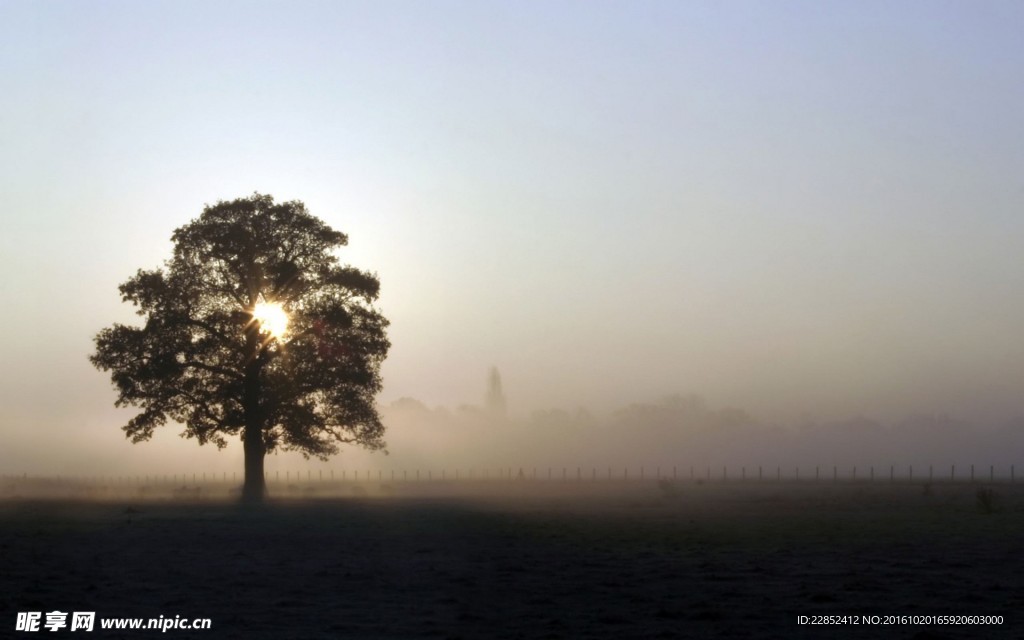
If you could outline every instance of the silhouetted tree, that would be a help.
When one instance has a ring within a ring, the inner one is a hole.
[[[339,263],[333,250],[347,244],[347,237],[309,214],[301,201],[275,203],[270,195],[257,195],[205,207],[200,217],[173,232],[174,254],[161,270],[141,271],[119,287],[123,300],[136,306],[145,323],[140,327],[116,324],[97,333],[95,353],[89,359],[98,369],[109,371],[118,391],[117,406],[135,406],[143,409],[122,428],[134,443],[150,439],[155,428],[171,420],[185,424],[183,435],[224,448],[228,436],[241,435],[245,459],[244,499],[259,500],[265,495],[264,456],[277,449],[293,450],[322,459],[337,452],[340,442],[381,450],[384,430],[373,399],[381,386],[379,368],[390,346],[385,332],[388,322],[372,305],[380,290],[377,276]]]

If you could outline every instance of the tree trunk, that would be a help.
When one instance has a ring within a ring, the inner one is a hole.
[[[264,418],[261,405],[261,364],[258,354],[258,341],[253,330],[250,330],[247,336],[252,355],[246,365],[243,393],[243,405],[245,425],[242,436],[244,455],[244,483],[242,491],[242,502],[261,503],[266,495],[266,486],[264,470],[264,461],[266,450],[263,437]]]
[[[262,437],[262,429],[246,426],[243,435],[244,463],[244,483],[242,493],[242,501],[255,503],[262,502],[266,494],[266,487],[264,469],[265,448]]]

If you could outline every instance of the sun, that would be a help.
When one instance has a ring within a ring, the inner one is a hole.
[[[281,305],[276,303],[258,303],[253,310],[253,319],[259,323],[261,331],[265,332],[276,338],[282,338],[287,331],[289,319],[287,314]]]

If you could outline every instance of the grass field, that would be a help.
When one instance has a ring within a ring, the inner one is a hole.
[[[210,618],[211,630],[67,632],[67,637],[292,638],[1006,638],[1023,637],[1024,489],[1017,484],[819,482],[633,482],[609,483],[512,482],[367,486],[326,495],[297,486],[260,508],[244,508],[226,499],[173,493],[156,498],[116,495],[93,501],[9,495],[0,502],[0,599],[6,637],[59,636],[51,632],[14,633],[18,611],[94,611],[101,617]],[[864,615],[1003,615],[1001,626],[863,624]],[[800,615],[860,615],[862,624],[841,626],[798,625]]]

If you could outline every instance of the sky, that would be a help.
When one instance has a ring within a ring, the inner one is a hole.
[[[994,425],[1024,413],[1024,38],[1024,5],[1018,2],[480,2],[0,2],[0,295],[3,310],[0,337],[0,468],[46,470],[191,463],[189,455],[237,464],[240,446],[214,457],[169,432],[133,449],[118,429],[133,413],[114,409],[110,379],[87,363],[94,335],[105,326],[135,318],[116,285],[169,257],[171,232],[199,215],[205,205],[261,192],[305,202],[312,213],[350,236],[342,261],[378,273],[393,346],[383,369],[383,405],[410,396],[432,407],[482,403],[489,367],[499,368],[513,415],[554,407],[601,412],[678,393],[692,393],[777,423],[865,416],[885,421],[924,411]]]

